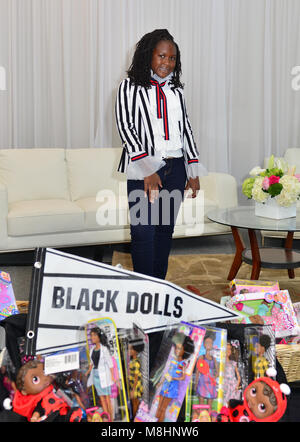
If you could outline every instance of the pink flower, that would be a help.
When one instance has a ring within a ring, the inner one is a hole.
[[[279,176],[273,175],[269,177],[269,185],[271,185],[279,182],[280,178]]]
[[[265,177],[262,183],[262,187],[264,190],[268,190],[268,189],[270,185],[269,181],[269,177],[265,176]]]
[[[294,175],[298,180],[300,183],[300,174],[296,174]]]

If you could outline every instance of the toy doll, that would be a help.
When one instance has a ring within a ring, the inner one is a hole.
[[[199,397],[199,403],[204,404],[206,399],[208,404],[212,408],[212,402],[217,396],[217,380],[219,368],[216,359],[212,354],[213,344],[216,337],[215,332],[211,331],[207,331],[203,341],[203,345],[206,351],[204,355],[199,356],[196,366],[197,369],[195,382],[196,386],[196,392]]]
[[[193,410],[193,415],[192,422],[211,422],[210,411],[210,406],[208,405],[200,405],[194,404],[192,408]]]
[[[94,386],[100,399],[100,404],[102,407],[104,412],[110,416],[111,421],[113,418],[113,411],[111,399],[111,388],[115,382],[114,375],[114,367],[111,355],[110,354],[107,337],[103,331],[98,327],[91,328],[90,334],[91,340],[94,345],[90,355],[91,361],[89,368],[86,374],[88,378],[87,386],[95,385]]]
[[[164,420],[166,411],[172,400],[178,398],[179,387],[180,381],[185,380],[185,371],[188,365],[187,360],[194,351],[194,342],[190,337],[181,333],[177,333],[173,338],[173,345],[174,353],[170,361],[170,364],[167,372],[157,386],[161,388],[159,395],[159,399],[156,416],[158,422],[163,422]]]
[[[241,379],[238,369],[237,365],[238,357],[238,348],[234,344],[236,343],[233,341],[231,342],[227,342],[227,346],[226,359],[223,392],[223,400],[225,405],[228,405],[229,399],[240,399],[241,395],[240,387]]]
[[[142,374],[141,373],[141,364],[137,354],[141,353],[144,349],[144,345],[143,341],[139,339],[140,340],[133,340],[129,342],[129,353],[131,359],[129,365],[129,384],[130,398],[132,407],[132,411],[133,417],[135,416],[141,399],[143,394]]]
[[[52,384],[52,377],[44,374],[44,366],[42,362],[32,360],[23,365],[17,374],[16,383],[17,390],[13,400],[13,411],[25,417],[31,422],[36,422],[44,420],[51,421],[67,421],[74,422],[83,420],[83,410],[80,408],[70,408],[68,404],[61,398],[56,393]]]
[[[248,385],[244,393],[244,401],[237,401],[233,400],[229,402],[229,407],[222,407],[221,411],[218,417],[218,422],[276,422],[280,420],[286,411],[287,404],[287,400],[286,396],[290,394],[290,389],[287,384],[281,384],[270,378],[276,376],[276,370],[272,369],[267,369],[267,376],[256,379]]]
[[[262,335],[259,337],[259,341],[256,345],[256,349],[257,357],[255,357],[253,365],[254,376],[255,378],[259,378],[265,376],[265,374],[270,365],[269,361],[265,358],[265,353],[270,346],[271,344],[271,340],[270,336],[266,335]]]

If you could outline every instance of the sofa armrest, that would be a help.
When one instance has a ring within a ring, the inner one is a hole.
[[[216,173],[214,172],[200,178],[200,187],[204,192],[204,200],[207,198],[215,204],[218,208],[228,208],[237,206],[238,202],[237,183],[236,179],[231,175],[224,173]]]
[[[7,238],[7,226],[8,206],[8,201],[7,190],[6,186],[0,183],[0,242],[2,238]]]

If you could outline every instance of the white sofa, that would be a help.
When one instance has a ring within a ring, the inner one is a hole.
[[[0,149],[0,251],[3,252],[33,249],[37,247],[69,247],[83,245],[130,242],[126,187],[126,176],[116,171],[122,148],[88,148],[76,149],[42,148],[26,149]],[[230,228],[210,222],[205,216],[206,212],[215,207],[231,207],[237,205],[237,186],[235,178],[227,174],[211,173],[201,179],[201,194],[195,199],[186,199],[181,209],[175,229],[174,237],[209,235],[229,233]],[[99,222],[99,210],[110,219],[110,223]],[[197,209],[198,218],[191,214],[191,208]]]
[[[300,148],[288,148],[285,152],[283,156],[283,157],[287,162],[290,166],[295,166],[296,170],[295,168],[296,173],[300,174]],[[273,238],[286,238],[287,234],[287,232],[265,231],[261,231],[262,241],[263,245],[266,237]],[[300,232],[295,232],[294,235],[294,239],[300,239]],[[267,166],[269,159],[270,158],[265,158],[264,163],[264,167],[268,167]],[[297,203],[297,213],[300,209],[300,200],[298,200]]]

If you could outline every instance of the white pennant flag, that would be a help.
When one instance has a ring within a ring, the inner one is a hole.
[[[240,315],[221,305],[192,293],[170,282],[147,276],[48,248],[41,248],[36,251],[35,263],[33,269],[26,335],[26,348],[27,354],[40,354],[63,350],[77,346],[80,334],[79,330],[87,321],[103,317],[109,317],[114,321],[118,329],[132,327],[133,323],[139,324],[146,333],[163,330],[168,326],[184,321],[198,324],[202,324],[225,320],[232,320]]]

